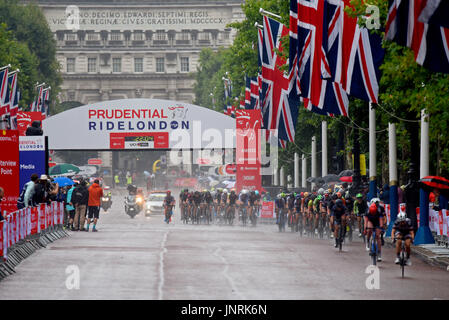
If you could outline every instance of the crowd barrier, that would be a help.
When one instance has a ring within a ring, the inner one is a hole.
[[[63,230],[64,208],[64,203],[60,202],[53,202],[49,205],[42,204],[37,207],[29,207],[6,215],[4,220],[0,222],[0,280],[11,274],[15,273],[14,268],[23,260],[37,250],[56,240],[69,235]]]

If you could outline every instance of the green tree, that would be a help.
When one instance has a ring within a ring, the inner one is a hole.
[[[19,83],[22,96],[21,106],[29,105],[34,98],[35,94],[34,85],[36,81],[40,82],[44,82],[52,87],[51,94],[53,101],[57,95],[62,79],[59,72],[59,64],[56,59],[56,42],[45,17],[42,11],[36,4],[32,3],[26,5],[20,4],[18,0],[0,0],[0,21],[6,24],[7,30],[11,31],[14,38],[20,43],[24,44],[35,57],[38,65],[22,64],[19,79]],[[32,67],[37,76],[32,79],[35,82],[31,85],[26,82],[29,77],[27,72]]]

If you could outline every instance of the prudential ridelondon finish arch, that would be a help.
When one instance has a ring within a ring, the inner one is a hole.
[[[44,135],[48,136],[50,150],[143,150],[166,149],[230,149],[235,147],[235,136],[236,126],[235,119],[218,112],[199,106],[175,101],[151,99],[125,99],[121,100],[106,101],[78,107],[53,116],[43,121]]]

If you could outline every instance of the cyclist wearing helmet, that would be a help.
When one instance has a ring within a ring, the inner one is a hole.
[[[314,220],[315,234],[318,234],[318,228],[319,218],[321,211],[322,194],[318,194],[318,196],[314,199],[313,204]]]
[[[332,205],[331,210],[330,222],[334,227],[335,247],[338,247],[338,236],[339,228],[345,228],[346,214],[347,210],[343,203],[342,199],[337,199],[334,205]]]
[[[364,218],[365,223],[365,227],[364,234],[367,234],[366,250],[368,251],[370,250],[369,245],[370,239],[374,229],[375,231],[375,236],[377,240],[378,244],[378,261],[382,261],[381,256],[381,241],[380,237],[381,229],[383,229],[384,223],[383,215],[382,214],[378,207],[380,207],[374,202],[370,205],[368,213]]]
[[[353,209],[354,214],[357,218],[358,225],[359,231],[359,237],[363,236],[362,235],[362,220],[365,215],[368,211],[368,207],[367,202],[363,199],[363,195],[359,192],[356,196],[356,201],[354,202]]]
[[[402,245],[402,241],[405,241],[406,257],[406,264],[411,267],[410,252],[410,246],[414,239],[414,230],[410,219],[406,217],[406,212],[400,212],[397,217],[392,229],[392,235],[394,235],[393,243],[396,242],[396,252],[397,256],[395,260],[395,264],[399,264],[400,260],[400,256]]]
[[[289,228],[293,222],[294,225],[294,220],[293,216],[295,208],[294,203],[295,205],[295,198],[294,193],[291,193],[287,195],[286,199],[287,201],[288,216],[287,218]]]
[[[222,190],[221,188],[217,188],[216,193],[214,200],[215,211],[217,212],[217,216],[218,215],[222,208],[221,202],[221,198]]]
[[[232,214],[232,219],[236,218],[235,217],[235,210],[236,202],[238,198],[238,196],[235,192],[235,189],[231,189],[231,192],[228,198],[228,203],[227,207],[226,214]]]
[[[387,224],[387,216],[384,207],[380,205],[380,199],[378,198],[374,198],[370,201],[370,205],[371,203],[375,203],[376,204],[379,211],[383,218],[383,225],[386,226]],[[384,235],[385,231],[383,227],[381,230],[381,241],[382,247],[384,244]]]
[[[253,208],[255,211],[256,207],[255,209],[257,198],[255,191],[251,191],[249,195],[249,206],[248,210],[249,214],[249,218],[251,219],[253,212]]]

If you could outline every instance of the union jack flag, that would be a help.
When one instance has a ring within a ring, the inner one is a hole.
[[[378,103],[378,98],[380,74],[380,69],[384,56],[384,51],[381,43],[382,39],[376,34],[370,33],[368,29],[359,25],[357,18],[349,17],[344,8],[350,5],[350,0],[327,0],[325,11],[324,22],[327,27],[327,38],[325,38],[325,44],[327,56],[332,74],[333,81],[340,83],[345,91],[350,95],[363,100]]]
[[[245,87],[245,109],[259,109],[259,88],[258,77],[250,77],[246,76]]]
[[[2,105],[2,115],[7,115],[11,116],[11,110],[13,109],[16,97],[17,91],[17,73],[12,73],[14,74],[9,74],[8,77],[7,81],[6,88],[5,98]]]
[[[290,72],[289,76],[290,84],[289,89],[291,98],[295,95],[301,95],[305,108],[319,114],[331,116],[335,114],[347,115],[349,101],[346,93],[340,83],[333,81],[325,80],[331,78],[332,71],[326,55],[328,28],[324,27],[326,25],[324,17],[325,9],[325,0],[290,0]],[[329,29],[333,25],[329,23]]]
[[[262,48],[261,64],[262,62],[262,92],[263,102],[262,106],[263,128],[268,129],[277,129],[279,139],[289,141],[294,141],[295,133],[295,127],[298,115],[298,102],[289,100],[289,78],[279,68],[286,63],[284,58],[277,54],[276,50],[282,52],[284,49],[281,43],[281,38],[288,35],[288,29],[282,24],[268,17],[264,16],[263,25],[263,37],[262,46],[258,46]]]
[[[43,90],[42,105],[41,111],[42,113],[42,120],[46,119],[48,115],[49,104],[50,96],[50,88],[48,88]]]
[[[449,28],[449,21],[448,17],[449,9],[449,2],[440,0],[427,0],[427,1],[420,15],[418,21],[429,24],[433,24],[437,25],[441,27]]]
[[[415,59],[417,63],[434,72],[438,72],[449,73],[449,29],[442,26],[437,17],[444,15],[446,18],[449,14],[447,4],[440,6],[435,9],[434,14],[429,14],[428,0],[417,0],[413,1],[407,0],[390,0],[385,34],[387,39],[394,41],[401,45],[411,48],[415,54]],[[440,10],[434,18],[435,10]],[[420,21],[429,21],[429,24]]]

